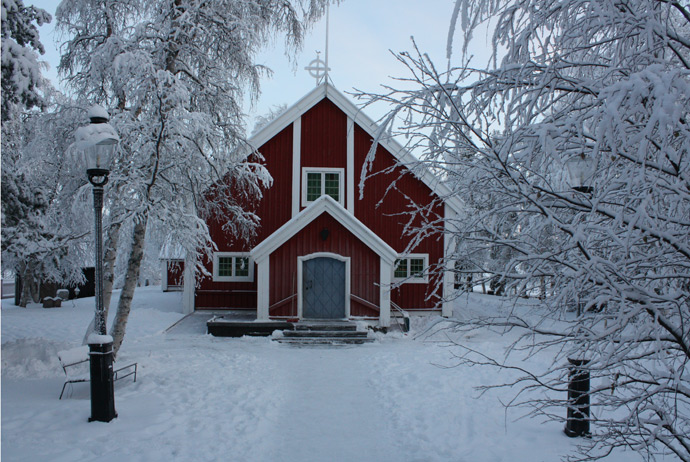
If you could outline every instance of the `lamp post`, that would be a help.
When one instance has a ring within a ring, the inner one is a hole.
[[[586,359],[579,359],[567,358],[570,364],[569,369],[567,416],[564,432],[568,437],[587,437],[591,436],[590,429],[590,373],[587,367],[590,361]]]
[[[592,160],[583,152],[568,159],[565,163],[570,181],[570,188],[577,193],[582,193],[591,198],[594,188],[591,183],[593,174],[593,169]],[[576,302],[577,315],[580,316],[585,305],[578,294]]]
[[[109,114],[102,106],[93,106],[88,113],[90,124],[79,128],[75,134],[76,141],[75,146],[81,154],[80,159],[85,166],[89,181],[93,186],[93,194],[95,225],[95,312],[94,323],[95,333],[90,335],[88,340],[90,352],[91,416],[89,421],[97,421],[108,422],[117,416],[114,404],[114,394],[112,337],[107,335],[103,296],[102,214],[103,202],[103,186],[107,183],[111,161],[119,140],[117,133],[109,123]]]
[[[568,394],[567,415],[564,433],[569,437],[590,437],[590,372],[588,367],[590,360],[583,358],[568,358],[569,364]],[[583,152],[567,160],[566,165],[570,179],[571,190],[591,196],[595,189],[591,184],[593,167],[589,158]],[[583,302],[578,294],[576,302],[578,319],[582,315]]]

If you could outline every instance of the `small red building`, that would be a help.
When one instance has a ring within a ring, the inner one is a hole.
[[[182,291],[184,287],[185,250],[180,246],[173,245],[170,241],[166,241],[163,245],[159,254],[159,258],[161,265],[161,286],[163,291]]]
[[[264,158],[264,163],[273,178],[273,183],[256,206],[255,212],[262,221],[254,241],[247,243],[223,231],[221,223],[211,220],[207,223],[218,250],[207,268],[213,276],[199,280],[192,299],[195,310],[249,310],[255,312],[258,319],[377,319],[381,326],[389,326],[392,304],[409,312],[437,312],[450,316],[450,304],[444,301],[453,285],[453,276],[444,257],[450,247],[449,234],[442,231],[448,218],[456,214],[460,207],[440,180],[428,171],[413,167],[417,160],[391,139],[380,143],[369,171],[376,174],[366,180],[362,195],[359,186],[364,166],[377,126],[332,86],[326,83],[316,88],[258,132],[251,141]],[[423,223],[432,223],[440,230],[414,242],[410,229]],[[421,215],[413,215],[421,206],[424,211]]]
[[[185,259],[170,259],[161,261],[162,268],[161,287],[164,292],[171,291],[182,291],[184,286],[184,267]]]

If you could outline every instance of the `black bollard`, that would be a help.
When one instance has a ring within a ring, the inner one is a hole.
[[[94,421],[109,422],[118,416],[115,410],[114,400],[113,359],[112,341],[103,343],[90,343],[90,378],[91,400],[91,416],[88,421]]]
[[[589,370],[584,367],[589,363],[589,360],[568,358],[571,365],[569,374],[568,397],[567,419],[564,433],[569,437],[586,437],[590,436],[590,399],[589,395],[590,387],[590,375]]]

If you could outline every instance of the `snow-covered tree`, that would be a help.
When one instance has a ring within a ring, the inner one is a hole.
[[[76,179],[67,174],[72,162],[67,153],[77,122],[77,112],[67,104],[60,110],[54,103],[44,112],[30,111],[3,123],[2,153],[2,251],[3,269],[13,269],[21,279],[23,288],[20,305],[38,301],[39,283],[43,281],[67,284],[81,281],[85,249],[82,239],[89,234],[84,225],[91,217],[79,208],[73,209],[72,204],[76,198],[83,198],[82,192],[84,180]]]
[[[2,0],[2,256],[4,269],[13,269],[24,283],[20,305],[25,306],[30,301],[37,301],[40,280],[70,281],[75,278],[74,266],[69,263],[69,248],[75,236],[62,226],[58,217],[61,213],[57,207],[65,190],[58,177],[63,158],[64,138],[60,138],[59,127],[64,124],[50,115],[32,109],[45,107],[49,104],[50,84],[43,78],[38,54],[44,54],[37,27],[51,20],[51,16],[44,10],[26,5],[20,0]]]
[[[44,218],[48,207],[43,188],[27,178],[32,172],[23,171],[20,154],[23,139],[17,132],[22,129],[21,124],[6,120],[3,124],[3,135],[11,124],[14,135],[2,138],[2,177],[1,181],[2,211],[2,257],[4,270],[12,268],[23,282],[20,306],[26,307],[30,301],[38,301],[38,289],[37,279],[40,275],[38,258],[33,255],[36,245],[40,246],[41,241],[50,240],[50,232],[46,229]]]
[[[51,21],[51,17],[45,10],[31,6],[25,6],[22,0],[2,0],[1,12],[2,16],[2,122],[8,120],[17,109],[29,109],[35,106],[41,106],[43,99],[39,89],[43,84],[43,79],[37,53],[43,54],[45,50],[40,40],[36,25],[40,26]]]
[[[254,126],[252,130],[252,136],[267,125],[281,114],[286,111],[288,107],[284,102],[283,104],[275,105],[265,114],[261,115],[255,117],[254,122]]]
[[[523,393],[535,413],[556,419],[565,417],[567,357],[586,358],[593,379],[592,402],[593,438],[582,442],[583,457],[604,457],[612,448],[623,446],[652,455],[667,452],[690,462],[690,214],[690,6],[687,2],[646,0],[606,1],[572,0],[457,0],[452,17],[447,64],[440,70],[423,52],[403,53],[397,57],[410,70],[403,90],[390,89],[372,99],[395,105],[380,136],[401,131],[422,156],[420,162],[444,174],[461,200],[478,190],[491,199],[486,208],[453,224],[465,249],[489,244],[509,257],[496,273],[519,293],[534,293],[536,287],[548,287],[545,305],[529,316],[479,320],[480,324],[525,330],[525,336],[512,348],[533,353],[546,349],[553,353],[554,363],[548,370],[528,371],[514,383],[522,388],[540,388],[538,395]],[[486,66],[477,66],[467,52],[473,36],[488,26],[493,32],[494,53]],[[450,51],[456,26],[464,38],[462,53],[453,58]],[[497,365],[502,364],[468,350],[465,359]],[[460,145],[469,145],[476,154],[468,159],[454,154]]]
[[[266,69],[254,62],[257,51],[278,36],[283,36],[289,53],[301,44],[305,28],[323,12],[325,1],[231,0],[208,1],[196,0],[63,0],[56,13],[58,27],[67,37],[59,70],[80,100],[107,105],[122,142],[106,196],[110,202],[108,208],[117,221],[130,220],[133,229],[125,279],[112,332],[117,350],[122,342],[143,253],[148,222],[162,222],[188,253],[196,255],[199,249],[211,252],[212,245],[203,217],[210,213],[222,211],[228,230],[239,236],[250,236],[257,223],[256,217],[243,209],[244,198],[258,196],[271,179],[260,164],[247,161],[242,102],[246,93],[255,98],[259,90],[259,77]],[[106,248],[117,246],[118,233],[111,228]],[[201,254],[196,261],[198,270],[203,271]],[[215,182],[216,188],[211,196],[205,193]]]

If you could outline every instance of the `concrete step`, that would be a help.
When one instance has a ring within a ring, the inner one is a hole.
[[[280,343],[296,345],[343,345],[360,344],[372,342],[374,339],[368,337],[368,331],[357,331],[357,324],[344,320],[310,320],[306,321],[302,321],[294,325],[294,329],[285,329],[282,336],[272,339]]]
[[[323,322],[310,321],[306,322],[300,322],[294,325],[295,331],[357,331],[357,324],[346,321],[337,321]]]
[[[366,337],[351,338],[335,337],[307,337],[303,338],[285,337],[280,337],[272,339],[280,343],[296,345],[340,345],[361,344],[373,342],[374,339]]]
[[[363,331],[353,331],[349,330],[345,331],[321,330],[284,330],[283,333],[284,337],[299,338],[317,337],[348,338],[354,338],[367,337],[367,332]]]

